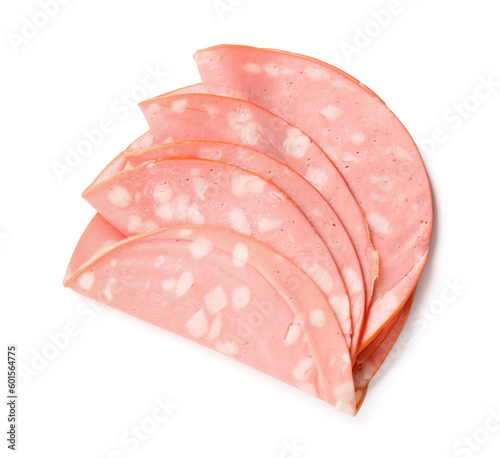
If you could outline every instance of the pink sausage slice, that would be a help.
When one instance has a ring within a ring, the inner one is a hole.
[[[181,227],[160,230],[128,238],[115,244],[86,262],[65,282],[67,286],[80,293],[240,361],[324,400],[343,412],[354,415],[356,411],[350,357],[337,320],[326,298],[313,281],[292,263],[264,244],[238,233],[211,228]]]
[[[309,275],[327,296],[340,322],[348,345],[351,339],[350,301],[340,274],[329,249],[302,212],[284,192],[271,182],[254,173],[232,165],[210,160],[189,158],[191,159],[162,159],[148,162],[116,174],[84,192],[83,196],[101,215],[121,232],[128,236],[170,226],[189,225],[208,226],[234,230],[261,240],[287,257]],[[200,256],[204,248],[200,247]]]
[[[357,357],[353,368],[353,372],[356,386],[355,397],[357,405],[356,408],[358,413],[363,404],[368,388],[370,382],[384,362],[391,350],[403,328],[410,310],[414,296],[414,291],[400,313],[390,321],[375,340],[361,353]],[[379,340],[380,334],[384,334],[383,338]]]
[[[361,267],[355,251],[350,239],[339,218],[324,198],[309,182],[285,165],[264,154],[247,147],[227,143],[202,141],[174,143],[128,153],[124,153],[132,166],[137,166],[145,162],[165,158],[183,158],[190,157],[215,160],[250,170],[266,178],[284,191],[303,212],[316,231],[324,241],[329,249],[339,269],[349,297],[351,306],[352,333],[351,356],[355,356],[362,329],[365,312],[365,293]]]
[[[380,277],[375,286],[373,301],[369,309],[361,350],[365,348],[390,319],[399,312],[415,287],[426,261],[433,222],[431,190],[425,168],[418,150],[410,135],[398,119],[376,95],[352,77],[325,63],[312,58],[279,51],[242,46],[222,45],[197,52],[195,57],[205,88],[212,92],[242,98],[258,104],[289,121],[308,134],[326,153],[342,174],[367,217],[374,245],[380,256]]]
[[[126,237],[99,214],[95,214],[80,238],[72,256],[63,281],[66,282],[83,263],[117,242]]]
[[[355,373],[360,367],[376,350],[387,337],[391,330],[394,326],[399,318],[400,314],[398,314],[391,319],[377,335],[371,342],[368,346],[365,347],[363,351],[359,352],[356,357],[353,367],[353,373]]]
[[[374,351],[357,369],[354,373],[354,378],[356,390],[366,387],[371,379],[374,377],[386,359],[397,340],[403,329],[409,314],[415,293],[413,292],[397,317],[397,318],[386,337]]]
[[[154,141],[145,134],[133,148],[176,142],[198,140],[220,141],[244,145],[255,149],[289,166],[309,181],[322,194],[336,212],[349,234],[354,245],[363,270],[363,277],[368,302],[371,297],[374,283],[378,270],[378,259],[371,243],[367,225],[362,212],[342,176],[318,146],[301,130],[259,106],[244,100],[201,93],[186,93],[160,96],[141,103],[140,106],[149,125]]]

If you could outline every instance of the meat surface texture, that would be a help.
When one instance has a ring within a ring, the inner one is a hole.
[[[284,51],[236,45],[219,45],[194,54],[202,82],[165,93],[139,104],[150,129],[112,159],[82,194],[85,200],[97,211],[78,241],[64,277],[64,285],[85,296],[136,317],[278,379],[328,403],[341,412],[354,416],[366,399],[369,384],[385,361],[403,330],[415,297],[415,289],[428,257],[433,221],[431,189],[423,161],[408,131],[373,91],[345,72],[313,58]]]
[[[362,350],[375,338],[380,331],[403,307],[416,285],[427,259],[432,226],[432,201],[429,180],[420,154],[412,138],[401,123],[380,98],[354,78],[334,67],[316,59],[287,52],[243,46],[222,45],[197,52],[195,57],[205,89],[215,93],[251,101],[282,117],[306,133],[321,148],[318,153],[328,157],[344,177],[351,191],[364,212],[369,225],[373,244],[379,255],[380,269],[368,313],[361,345]]]

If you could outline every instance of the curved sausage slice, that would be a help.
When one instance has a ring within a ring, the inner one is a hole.
[[[341,324],[348,346],[351,341],[351,320],[350,303],[345,286],[337,266],[328,248],[304,214],[284,192],[274,184],[253,172],[228,164],[211,160],[191,158],[164,159],[147,162],[116,174],[85,191],[83,196],[101,215],[121,232],[128,236],[165,227],[184,225],[208,226],[234,230],[253,237],[267,244],[290,259],[313,279],[327,296]]]
[[[406,129],[380,98],[352,77],[334,67],[313,58],[280,51],[242,46],[223,45],[196,52],[195,57],[204,87],[211,92],[249,100],[284,118],[307,134],[321,147],[342,174],[365,214],[371,231],[372,240],[380,258],[380,275],[376,283],[372,303],[369,308],[361,349],[365,348],[388,322],[400,311],[416,285],[427,258],[433,220],[431,191],[426,171],[417,147]]]
[[[363,271],[363,276],[368,302],[371,297],[375,279],[378,273],[378,259],[371,242],[366,221],[364,215],[341,174],[316,143],[297,127],[259,106],[245,100],[202,93],[177,93],[171,93],[142,102],[140,106],[149,125],[153,139],[145,135],[137,143],[153,145],[184,141],[199,140],[220,141],[244,145],[250,147],[286,164],[310,182],[326,199],[338,215],[349,234],[358,255]],[[196,91],[202,90],[196,85]]]
[[[164,229],[127,238],[88,260],[67,279],[65,284],[77,292],[231,357],[320,398],[333,405],[340,411],[354,415],[356,406],[349,353],[337,320],[326,298],[313,281],[292,263],[264,244],[238,233],[211,228],[181,227]]]
[[[348,234],[333,209],[318,191],[304,178],[282,163],[262,153],[244,146],[221,142],[195,141],[168,144],[131,152],[125,152],[126,157],[133,167],[149,161],[166,158],[194,158],[209,159],[230,164],[252,171],[269,180],[285,192],[295,203],[304,214],[328,247],[339,270],[350,300],[352,325],[351,356],[354,358],[361,335],[365,313],[366,302],[362,271],[358,258]]]

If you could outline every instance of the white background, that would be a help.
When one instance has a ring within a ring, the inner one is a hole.
[[[500,410],[499,328],[500,324],[499,278],[500,116],[499,4],[494,0],[402,0],[388,25],[373,25],[375,13],[390,6],[390,1],[295,1],[231,0],[234,6],[218,15],[213,0],[69,1],[35,32],[21,43],[24,23],[36,19],[43,24],[38,1],[5,2],[0,20],[1,42],[0,102],[1,112],[0,218],[1,338],[0,387],[6,392],[6,346],[17,344],[19,370],[18,457],[243,457],[448,457],[461,456],[494,457],[500,453],[500,431],[494,431],[494,414]],[[397,344],[394,355],[373,381],[361,412],[354,419],[336,412],[331,406],[237,363],[106,307],[96,310],[61,285],[70,254],[93,211],[79,196],[103,166],[147,128],[138,108],[126,110],[120,97],[141,92],[141,84],[150,66],[169,74],[143,96],[149,97],[199,80],[192,55],[197,49],[224,42],[284,49],[317,57],[348,71],[377,92],[403,121],[421,147],[426,146],[425,162],[431,179],[435,201],[435,226],[429,263],[423,275],[405,333],[406,340]],[[85,138],[83,131],[94,129],[108,117],[114,129],[59,181],[53,163],[65,162],[68,147],[74,148]],[[169,398],[176,408],[134,452],[119,439],[153,414],[157,399]],[[498,82],[479,102],[474,95],[482,77]],[[6,451],[7,412],[3,400],[0,421],[2,434],[1,455]],[[446,138],[433,149],[427,140],[435,129],[442,129]],[[470,112],[450,118],[451,111],[465,100]],[[361,45],[352,56],[342,51],[342,43],[355,44]],[[64,339],[61,335],[69,325],[77,335]],[[50,340],[58,335],[64,348],[55,349]],[[461,285],[454,293],[445,293],[450,282]],[[372,36],[360,43],[360,32],[367,29]],[[465,446],[463,436],[471,436],[474,443]]]

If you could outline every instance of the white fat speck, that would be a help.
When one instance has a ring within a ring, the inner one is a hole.
[[[248,259],[249,254],[247,246],[242,243],[237,243],[234,248],[233,251],[233,264],[237,267],[243,267],[246,263]]]
[[[161,205],[167,204],[170,200],[172,198],[173,192],[169,185],[167,184],[158,184],[160,185],[156,185],[153,191],[152,195],[155,202]]]
[[[203,309],[199,309],[195,314],[186,324],[187,329],[191,335],[193,337],[197,339],[202,338],[208,331],[208,327],[207,318],[205,313]]]
[[[385,176],[379,175],[373,175],[369,176],[369,181],[374,184],[377,184],[382,183],[387,181],[387,179]]]
[[[363,142],[365,138],[365,136],[364,134],[360,132],[358,132],[351,134],[349,137],[350,141],[354,143],[359,144]]]
[[[152,102],[147,106],[145,110],[145,115],[146,113],[147,117],[151,117],[155,116],[158,112],[160,112],[162,108],[158,103],[154,102]],[[139,138],[138,145],[139,149],[141,149],[151,146],[148,144],[147,146],[143,146],[143,142],[148,143],[149,137],[149,136],[144,137],[146,138],[141,137]]]
[[[144,223],[143,227],[143,231],[146,232],[157,230],[159,228],[158,224],[154,221],[152,220],[146,220]]]
[[[274,220],[266,218],[260,218],[257,224],[259,232],[262,233],[270,231],[277,229],[281,227],[283,223],[282,220]]]
[[[367,221],[371,230],[376,234],[382,236],[389,234],[391,231],[390,222],[381,215],[377,213],[370,213],[366,215]]]
[[[181,99],[178,99],[173,101],[171,105],[171,107],[172,111],[176,113],[183,113],[188,104],[188,100],[184,98]]]
[[[347,322],[350,318],[350,303],[349,299],[347,295],[339,296],[332,295],[328,299],[329,302],[336,315],[339,322],[342,323]]]
[[[341,113],[341,111],[338,107],[331,105],[329,105],[325,107],[320,111],[320,114],[330,121],[333,121],[339,117]]]
[[[187,213],[189,208],[190,202],[189,196],[184,194],[178,195],[175,201],[174,208],[175,206],[174,214],[176,219],[182,221],[186,220],[187,218]]]
[[[337,357],[335,356],[333,356],[328,362],[329,367],[334,367],[337,361]]]
[[[325,317],[323,311],[316,309],[317,310],[312,310],[310,313],[309,321],[312,326],[319,327],[323,327],[325,323]]]
[[[402,159],[409,161],[411,160],[411,158],[408,152],[402,148],[398,147],[396,153],[397,156]]]
[[[371,199],[377,202],[382,203],[386,201],[386,200],[385,196],[379,194],[373,193],[371,193],[370,196]]]
[[[177,280],[176,291],[176,296],[179,297],[183,296],[185,294],[190,290],[194,283],[194,278],[192,272],[188,271],[182,273],[178,281]]]
[[[351,365],[352,362],[350,357],[348,353],[343,353],[342,355],[342,359],[345,364],[347,364]]]
[[[249,303],[250,299],[250,291],[248,287],[246,286],[242,286],[234,289],[232,293],[232,302],[235,309],[239,309],[243,308]]]
[[[118,260],[114,259],[110,262],[111,267],[116,267],[117,265],[117,261]]]
[[[311,383],[299,383],[296,385],[301,391],[305,392],[305,393],[313,396],[317,396],[317,391],[315,386]]]
[[[325,70],[321,68],[317,67],[311,67],[305,69],[305,72],[308,77],[314,80],[324,80],[329,78],[329,73]]]
[[[247,62],[243,67],[244,70],[250,73],[259,73],[261,70],[261,66],[258,64],[250,62]]]
[[[393,311],[397,309],[399,305],[398,297],[391,291],[389,291],[381,297],[376,300],[373,305],[377,310],[386,311]]]
[[[209,186],[209,183],[205,180],[202,178],[198,177],[193,180],[193,184],[194,190],[198,198],[200,198],[203,202],[206,198],[206,192]]]
[[[228,218],[232,228],[236,231],[248,235],[252,232],[246,216],[242,209],[238,208],[233,208],[228,214]]]
[[[222,155],[221,151],[218,148],[214,147],[210,147],[208,148],[199,148],[200,156],[206,159],[215,160],[220,160],[220,159]]]
[[[188,248],[192,256],[197,260],[202,258],[212,251],[213,247],[212,243],[208,238],[200,237],[193,241],[194,242],[189,243]]]
[[[144,223],[142,217],[138,215],[131,215],[129,219],[129,223],[128,224],[127,229],[130,234],[134,234],[142,232],[143,230]]]
[[[350,86],[346,85],[345,81],[341,80],[332,80],[332,85],[335,89],[339,90],[340,89],[352,92],[353,90]]]
[[[350,291],[357,293],[361,291],[363,287],[363,283],[360,277],[356,271],[352,268],[349,267],[342,269],[342,276],[344,280]]]
[[[279,76],[280,72],[280,70],[277,64],[274,63],[264,64],[264,70],[267,75],[273,77]]]
[[[155,210],[155,215],[159,218],[166,221],[170,221],[173,219],[174,215],[174,211],[172,203],[168,203],[160,207]]]
[[[213,318],[212,323],[210,326],[210,330],[206,339],[210,342],[213,340],[217,339],[217,337],[219,337],[222,330],[222,319],[220,315],[216,315],[214,319]]]
[[[193,168],[190,170],[190,174],[192,177],[196,177],[198,176],[202,173],[201,169],[197,168]]]
[[[388,177],[377,175],[373,175],[369,177],[370,182],[376,185],[376,187],[382,191],[387,192],[391,191],[392,187],[391,183],[390,182],[387,178]]]
[[[192,234],[193,230],[188,228],[184,228],[184,229],[179,230],[179,236],[182,237],[188,237]]]
[[[354,396],[354,386],[352,381],[348,381],[343,384],[336,387],[335,388],[333,393],[336,400],[345,403],[350,404],[350,402]]]
[[[362,379],[367,381],[372,379],[375,373],[376,369],[376,367],[372,365],[369,361],[365,361],[361,366],[357,373],[356,372],[356,376],[362,378]]]
[[[205,295],[204,298],[205,305],[209,313],[213,315],[217,314],[221,310],[227,306],[227,298],[225,293],[221,285],[217,285],[214,289]]]
[[[137,203],[142,197],[142,194],[140,192],[136,192],[134,198]]]
[[[192,203],[189,207],[187,213],[188,220],[193,224],[199,226],[204,225],[205,221],[205,218],[201,213],[198,207],[195,203]]]
[[[298,322],[294,321],[289,328],[284,341],[285,345],[285,346],[289,346],[296,342],[298,339],[301,333],[301,326]]]
[[[240,174],[231,176],[231,187],[233,194],[238,197],[242,197],[256,195],[261,194],[264,190],[267,183],[263,179],[258,176],[249,174]]]
[[[321,149],[324,151],[329,158],[333,158],[333,159],[338,157],[338,152],[331,146],[326,144],[322,144],[324,145],[321,145]]]
[[[156,259],[154,264],[155,268],[159,268],[160,267],[164,264],[165,260],[165,256],[161,255]]]
[[[283,143],[283,147],[287,154],[297,158],[301,158],[305,156],[309,147],[312,143],[309,137],[306,136],[303,132],[298,129],[294,127],[288,127],[287,130],[287,137]]]
[[[112,204],[118,207],[124,208],[129,206],[132,200],[130,193],[124,187],[117,185],[113,185],[108,193],[108,197]]]
[[[217,112],[219,111],[217,106],[211,105],[206,105],[205,108],[206,112],[210,115],[208,116],[212,117],[219,113]]]
[[[278,200],[282,202],[287,200],[286,196],[284,195],[280,192],[275,191],[271,191],[269,194],[273,199]]]
[[[249,123],[242,124],[240,128],[240,135],[242,143],[246,145],[254,146],[256,143],[259,135],[260,125],[255,122],[247,122]]]
[[[364,390],[362,389],[360,389],[355,391],[355,401],[357,405],[361,400],[363,396]]]
[[[169,278],[162,281],[161,285],[164,290],[168,292],[173,290],[176,286],[176,280],[172,278]]]
[[[211,341],[219,337],[221,333],[222,327],[222,319],[220,315],[216,315],[211,324],[209,333],[207,337],[207,341]]]
[[[326,270],[317,263],[312,264],[308,264],[302,263],[301,267],[315,282],[323,292],[328,293],[333,287],[333,281],[331,277]]]
[[[280,74],[283,75],[291,75],[296,73],[296,71],[295,70],[288,67],[281,67],[280,70]]]
[[[308,168],[305,177],[317,190],[321,191],[328,180],[328,176],[325,170],[314,168]]]
[[[95,276],[94,273],[90,272],[84,272],[79,278],[78,283],[81,288],[85,291],[87,292],[87,291],[91,290],[95,280]]]
[[[103,291],[103,295],[106,300],[108,301],[112,301],[113,297],[112,290],[113,286],[118,283],[117,279],[115,278],[110,278],[107,283]]]
[[[239,351],[239,348],[236,342],[228,341],[224,342],[218,341],[220,342],[216,342],[214,346],[216,350],[228,356],[233,357],[237,355]]]
[[[309,370],[313,367],[314,362],[312,358],[311,357],[307,357],[299,361],[293,370],[292,374],[295,379],[299,381],[305,381],[307,378]]]
[[[356,163],[361,162],[361,157],[360,159],[359,155],[348,155],[342,157],[342,161],[345,162]]]
[[[411,207],[412,211],[416,212],[419,211],[420,207],[420,206],[417,202],[413,203]]]
[[[347,414],[347,415],[354,416],[356,412],[353,406],[349,403],[344,402],[342,401],[338,401],[335,406],[335,407],[339,412]]]
[[[387,149],[387,153],[394,155],[399,158],[407,161],[411,161],[411,157],[410,156],[406,150],[400,147],[390,147],[388,148]]]
[[[252,114],[247,105],[241,104],[227,114],[227,118],[230,124],[233,128],[239,124],[244,124],[249,122],[252,118]]]

